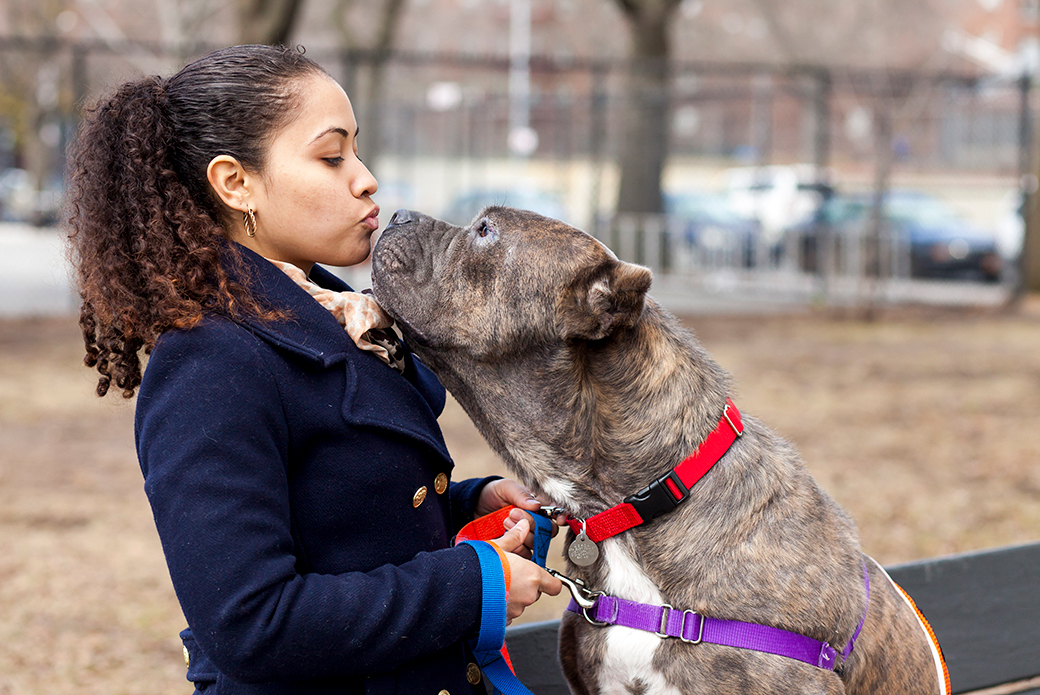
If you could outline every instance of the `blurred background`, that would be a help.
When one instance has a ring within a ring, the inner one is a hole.
[[[983,281],[1003,287],[975,288],[976,301],[999,302],[1023,288],[1022,250],[1036,179],[1033,76],[1040,61],[1040,5],[1032,0],[860,0],[856,2],[733,0],[238,0],[156,0],[134,4],[108,0],[7,0],[0,12],[0,219],[53,225],[61,208],[63,154],[84,104],[121,81],[142,73],[168,74],[205,51],[236,42],[294,42],[329,69],[351,95],[362,129],[361,153],[381,182],[380,201],[384,211],[408,206],[463,223],[489,202],[534,208],[593,232],[627,258],[645,263],[686,289],[710,290],[720,284],[750,300],[850,304],[916,297],[926,290],[906,281],[924,278]]]
[[[654,269],[653,297],[682,319],[737,380],[736,402],[798,445],[815,477],[858,520],[866,551],[885,564],[1038,539],[1040,535],[1040,296],[1040,234],[1037,213],[1037,71],[1040,66],[1040,0],[137,0],[3,0],[0,4],[0,693],[187,693],[177,634],[183,624],[143,493],[133,447],[133,402],[94,396],[76,325],[77,298],[69,279],[60,227],[64,154],[84,107],[121,82],[143,74],[169,74],[213,48],[243,43],[299,43],[346,88],[361,126],[360,154],[377,177],[384,224],[396,207],[408,207],[463,224],[487,204],[507,204],[558,217],[599,237],[623,257]],[[505,472],[457,405],[451,400],[441,422],[460,477]],[[543,600],[523,620],[555,618],[563,605]],[[339,270],[356,288],[369,285],[366,264]]]

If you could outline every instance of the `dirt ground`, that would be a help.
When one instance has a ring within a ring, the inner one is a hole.
[[[884,564],[1040,539],[1040,299],[1034,299],[1014,313],[890,309],[874,322],[822,312],[770,317],[691,317],[686,321],[721,364],[734,374],[738,388],[733,400],[797,444],[818,480],[858,520],[865,549]],[[0,321],[0,695],[131,694],[189,693],[177,634],[183,625],[142,488],[132,437],[133,404],[115,396],[95,398],[91,373],[79,365],[82,353],[73,319]],[[442,422],[460,477],[501,471],[499,465],[456,404],[450,403]],[[563,598],[539,602],[523,618],[533,620],[557,617]]]

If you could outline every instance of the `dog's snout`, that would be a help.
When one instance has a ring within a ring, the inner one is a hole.
[[[410,210],[402,209],[398,209],[391,217],[387,226],[388,228],[413,222],[418,221],[419,217],[419,213]]]

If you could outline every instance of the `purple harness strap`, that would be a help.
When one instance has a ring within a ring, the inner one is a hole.
[[[583,614],[590,622],[601,626],[618,625],[654,633],[662,637],[676,637],[690,644],[708,643],[769,653],[797,660],[827,670],[833,670],[847,661],[866,620],[870,597],[869,576],[864,562],[864,580],[866,591],[866,607],[857,627],[841,655],[841,663],[837,662],[838,652],[827,643],[789,631],[769,626],[703,616],[691,610],[677,610],[668,605],[650,605],[606,595],[599,596],[591,609],[583,610],[572,600],[567,610]]]

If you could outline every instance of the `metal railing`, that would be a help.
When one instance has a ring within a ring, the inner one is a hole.
[[[895,302],[967,305],[975,304],[994,305],[1006,301],[1013,286],[1013,270],[994,250],[978,251],[959,248],[960,240],[939,241],[914,248],[906,236],[886,224],[876,236],[868,227],[837,231],[824,225],[787,229],[772,241],[760,235],[738,235],[719,228],[693,229],[688,221],[673,216],[624,214],[598,217],[592,233],[624,261],[642,264],[654,272],[655,293],[660,288],[675,304],[676,294],[695,293],[704,296],[723,294],[748,301],[850,305]]]

